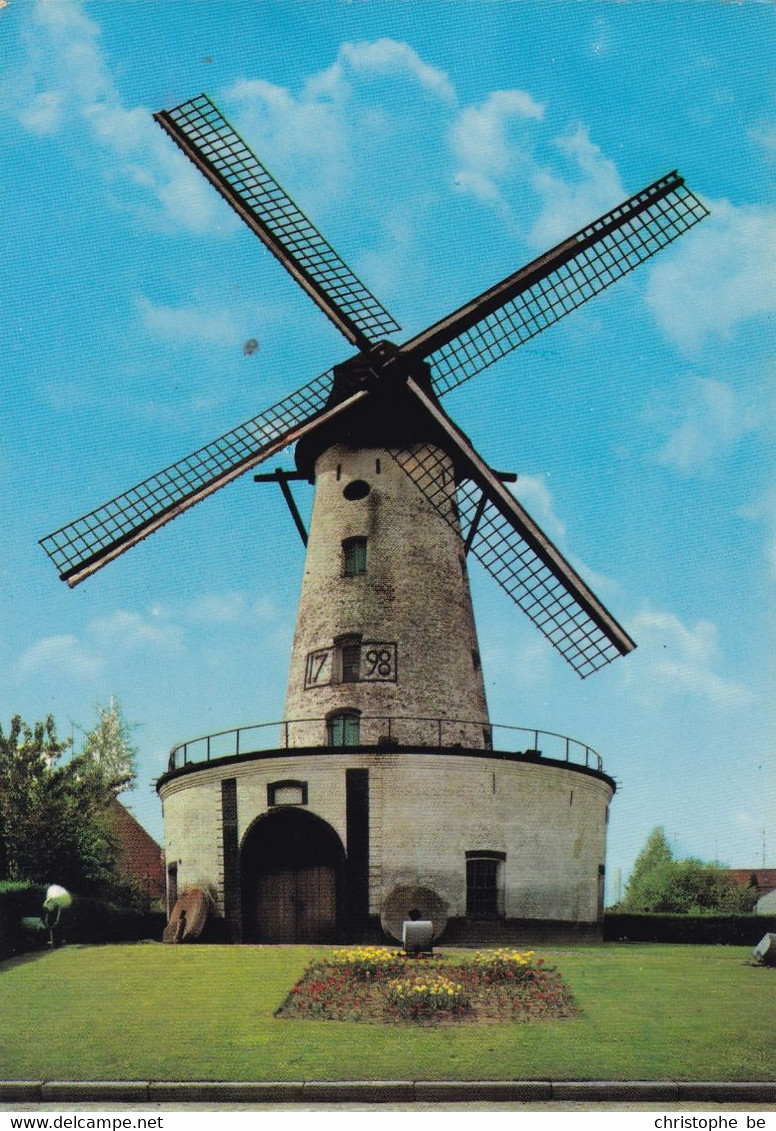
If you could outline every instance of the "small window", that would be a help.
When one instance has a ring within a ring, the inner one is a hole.
[[[361,634],[351,633],[335,638],[334,643],[335,652],[334,681],[343,683],[358,682],[361,677],[361,651],[362,639]]]
[[[351,501],[359,500],[364,498],[369,494],[371,489],[368,483],[363,480],[355,480],[348,483],[343,490],[343,495],[346,500]]]
[[[361,660],[361,645],[358,643],[344,645],[341,650],[342,682],[358,682],[360,678]]]
[[[283,805],[307,805],[308,799],[308,787],[307,782],[297,780],[286,779],[267,784],[267,802],[269,807]]]
[[[358,746],[360,741],[360,713],[356,711],[343,711],[330,716],[327,720],[327,737],[329,746]]]
[[[345,576],[357,576],[366,574],[367,558],[367,539],[363,537],[356,537],[343,540],[343,559]]]
[[[466,883],[467,887],[466,912],[468,918],[484,920],[503,917],[503,870],[505,858],[504,852],[466,852]]]

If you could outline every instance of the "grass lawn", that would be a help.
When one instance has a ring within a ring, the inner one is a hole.
[[[272,1016],[311,958],[328,952],[324,947],[177,947],[152,943],[122,946],[68,947],[0,963],[0,1079],[283,1080],[342,1079],[621,1079],[772,1080],[776,1074],[776,1045],[773,1040],[774,969],[748,965],[749,948],[623,944],[541,951],[559,969],[581,1008],[580,1018],[534,1023],[449,1024],[435,1027],[278,1019]]]

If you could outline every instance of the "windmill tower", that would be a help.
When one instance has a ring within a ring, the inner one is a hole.
[[[431,420],[416,410],[401,388],[348,411],[328,435],[314,434],[296,447],[298,469],[315,483],[315,495],[285,709],[292,745],[314,745],[322,740],[320,719],[327,720],[327,739],[348,743],[426,745],[438,738],[442,723],[444,746],[487,747],[490,743],[488,716],[462,538],[458,523],[441,522],[437,511],[390,452],[405,444],[416,470],[429,459],[436,466],[444,502],[452,515],[456,488],[455,456],[446,450]]]
[[[442,397],[609,286],[703,218],[707,212],[674,171],[401,346],[387,340],[399,326],[295,205],[204,94],[155,119],[354,346],[355,355],[252,419],[41,542],[72,587],[191,506],[292,444],[297,468],[255,478],[279,482],[307,548],[284,716],[269,740],[263,727],[246,728],[176,746],[158,788],[164,805],[169,897],[191,884],[211,884],[233,938],[251,941],[309,940],[392,931],[406,913],[421,912],[458,939],[598,934],[603,901],[606,819],[615,785],[592,750],[568,738],[512,728],[505,743],[489,720],[468,581],[468,559],[475,556],[583,679],[633,648],[635,644],[504,485],[514,477],[491,469],[439,404]],[[316,485],[309,535],[301,522],[289,484],[299,478]]]

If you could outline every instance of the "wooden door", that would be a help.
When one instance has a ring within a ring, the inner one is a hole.
[[[260,874],[257,881],[255,905],[255,934],[258,939],[267,942],[289,942],[294,940],[296,924],[294,898],[295,886],[293,869],[286,868]]]
[[[261,873],[257,879],[255,906],[255,936],[261,942],[289,942],[322,941],[333,937],[336,923],[336,893],[335,870],[331,865],[313,865],[297,868],[283,868]]]
[[[295,896],[297,940],[302,941],[311,941],[324,940],[333,936],[335,925],[336,899],[334,869],[328,865],[315,865],[301,868],[296,873],[296,889]]]

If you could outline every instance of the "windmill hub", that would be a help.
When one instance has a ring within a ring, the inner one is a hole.
[[[495,750],[468,583],[468,559],[475,557],[583,679],[636,645],[443,410],[438,400],[597,295],[705,217],[707,210],[673,171],[400,346],[387,339],[400,327],[289,197],[204,94],[154,118],[344,336],[357,354],[261,413],[42,540],[63,579],[73,586],[209,495],[293,444],[300,474],[316,484],[309,538],[290,495],[290,471],[272,475],[286,496],[307,550],[283,721],[272,749],[236,730],[234,750],[222,752],[223,733],[183,748],[157,786],[164,804],[170,909],[183,889],[208,884],[235,941],[317,941],[379,932],[380,917],[413,893],[409,908],[432,907],[451,937],[470,940],[600,936],[607,811],[616,784],[581,745],[582,756],[546,756],[533,730],[528,749]]]
[[[429,367],[424,362],[416,362],[411,366],[391,343],[383,342],[366,354],[360,354],[334,368],[331,393],[327,402],[327,409],[346,404],[358,390],[365,392],[366,396],[345,408],[339,415],[322,423],[297,443],[295,455],[296,468],[305,477],[314,480],[314,463],[321,451],[334,444],[385,449],[383,458],[389,458],[388,449],[402,449],[411,444],[433,440],[444,445],[444,439],[436,425],[408,389],[408,380],[412,377],[436,403]]]
[[[386,385],[394,389],[405,384],[411,375],[426,392],[435,397],[430,367],[424,361],[405,356],[399,347],[386,340],[378,343],[348,360],[334,367],[334,377],[332,390],[327,403],[329,407],[342,402],[359,389],[373,390]]]

